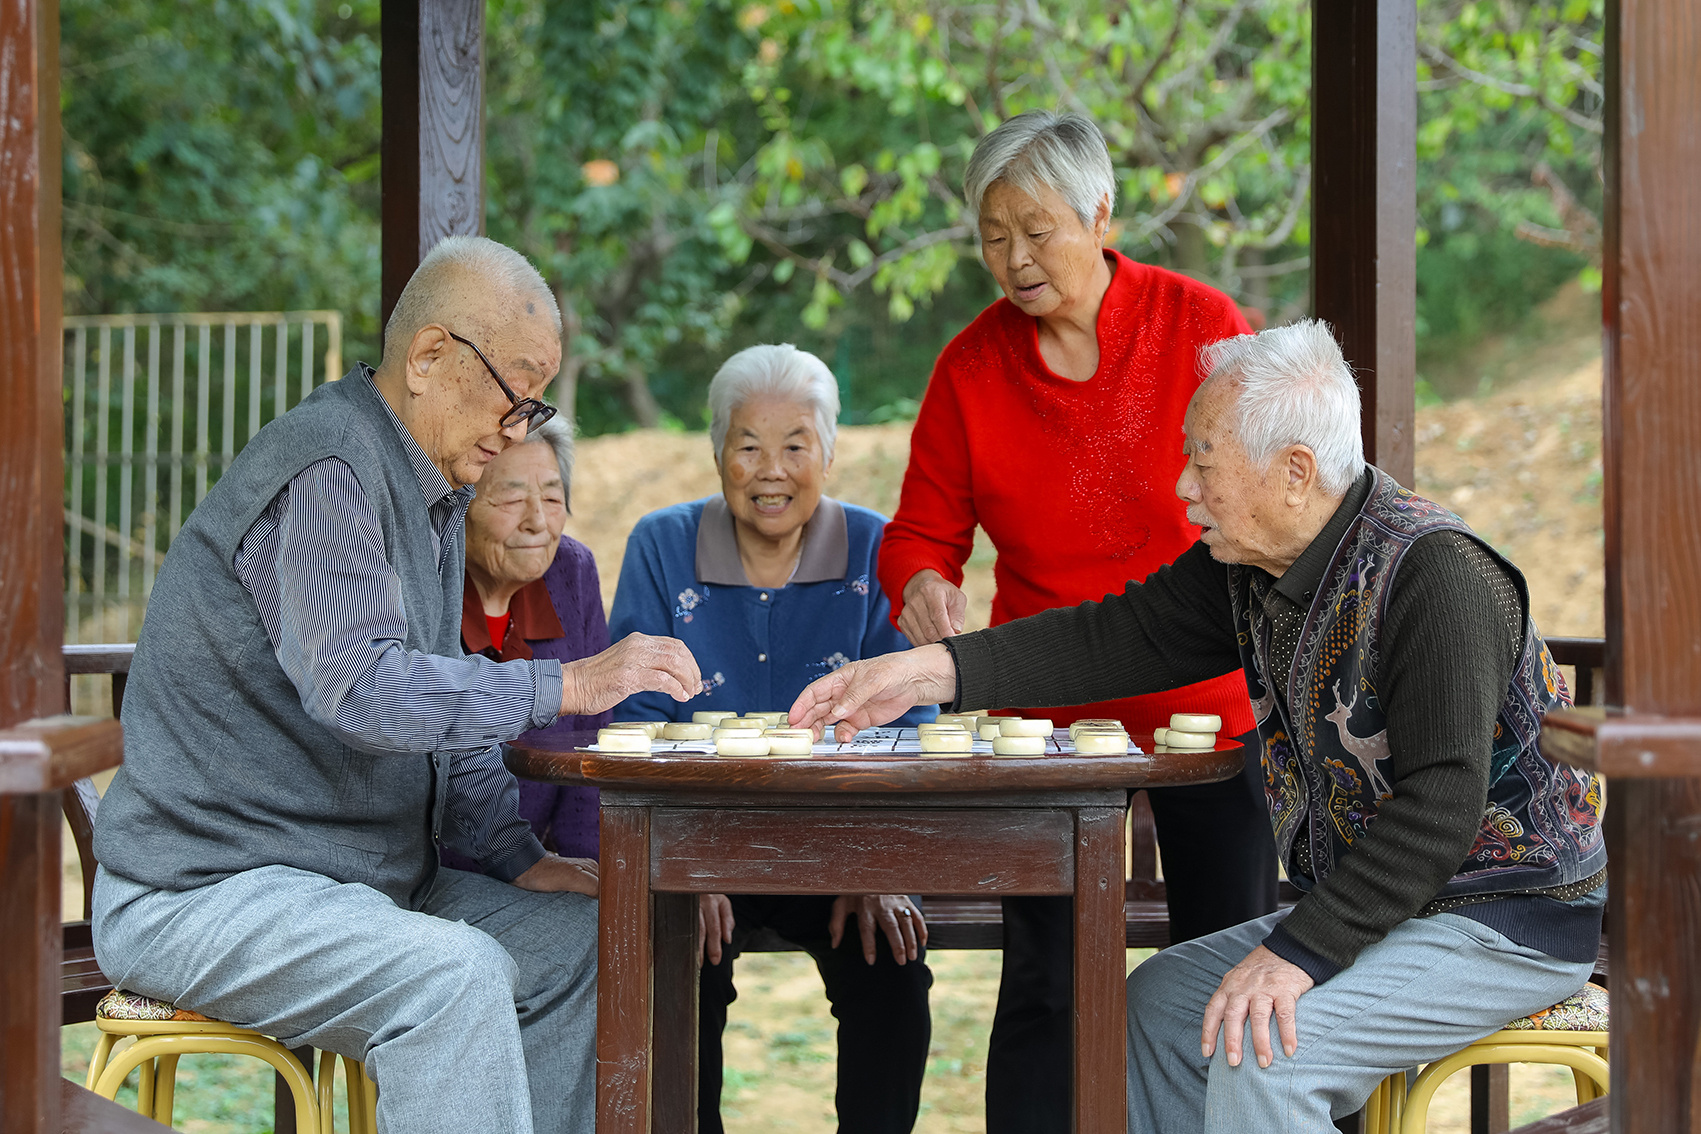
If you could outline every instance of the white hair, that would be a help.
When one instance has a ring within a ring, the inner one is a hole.
[[[709,385],[708,404],[711,414],[710,435],[718,467],[733,410],[755,398],[772,397],[793,400],[809,407],[814,416],[817,435],[823,450],[823,467],[832,462],[840,404],[837,380],[823,361],[813,354],[789,344],[760,344],[735,353],[722,365]]]
[[[462,313],[442,310],[447,303],[460,301],[460,297],[445,290],[468,277],[476,280],[480,291],[542,304],[558,337],[563,330],[558,302],[540,273],[520,252],[482,236],[456,235],[444,238],[425,255],[401,293],[385,327],[385,346],[405,349],[415,333],[424,326]],[[455,327],[461,334],[482,333],[482,329]]]
[[[1229,379],[1239,384],[1237,434],[1250,462],[1265,468],[1279,450],[1292,445],[1304,445],[1316,455],[1320,488],[1332,495],[1343,493],[1365,470],[1358,386],[1327,323],[1314,319],[1220,341],[1201,349],[1201,366],[1208,382]]]
[[[575,443],[573,427],[558,414],[537,428],[528,430],[523,444],[536,443],[546,444],[551,450],[558,467],[569,512],[571,487],[575,458]]]
[[[1086,115],[1035,110],[1015,116],[999,125],[977,143],[964,174],[964,193],[970,227],[976,227],[983,198],[993,183],[1000,180],[1037,199],[1040,185],[1048,186],[1067,202],[1087,229],[1092,227],[1102,202],[1114,212],[1116,179],[1104,136],[1096,124]]]

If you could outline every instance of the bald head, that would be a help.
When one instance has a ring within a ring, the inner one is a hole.
[[[406,351],[414,335],[423,327],[437,322],[477,342],[500,332],[502,324],[516,318],[545,317],[558,338],[562,324],[559,306],[544,279],[522,254],[499,243],[480,236],[451,236],[438,243],[424,258],[405,287],[385,327],[383,362],[390,363]]]
[[[561,365],[561,325],[559,309],[542,277],[518,252],[479,236],[446,238],[426,256],[403,291],[387,325],[383,355],[373,380],[406,429],[454,486],[476,483],[488,462],[525,436],[527,418],[523,414],[510,425],[501,424],[520,399],[540,398]]]

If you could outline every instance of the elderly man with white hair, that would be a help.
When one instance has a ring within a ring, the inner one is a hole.
[[[498,661],[462,654],[464,517],[485,468],[554,412],[538,399],[560,366],[560,314],[545,282],[519,253],[480,237],[452,237],[431,250],[405,288],[387,327],[382,362],[323,386],[254,437],[185,524],[159,573],[137,647],[123,710],[125,760],[97,814],[93,935],[98,963],[118,988],[268,1034],[362,1059],[379,1086],[379,1127],[414,1134],[589,1132],[594,1124],[596,864],[547,853],[517,811],[517,782],[503,767],[499,743],[568,714],[598,713],[639,688],[686,698],[701,679],[688,651],[675,640],[634,637],[592,658]],[[483,873],[439,869],[435,838],[475,862]]]
[[[706,676],[699,696],[683,704],[649,693],[634,694],[618,710],[627,718],[689,721],[696,710],[762,711],[786,708],[809,682],[848,663],[906,648],[874,571],[885,520],[878,513],[822,495],[832,461],[840,403],[835,376],[818,357],[787,344],[766,344],[740,351],[726,361],[710,383],[711,439],[723,489],[719,495],[662,509],[641,519],[628,541],[611,618],[612,632],[675,636],[689,646]],[[706,958],[700,984],[699,1128],[705,1134],[720,1133],[721,1035],[734,992],[732,930],[767,928],[812,954],[839,1024],[838,1116],[846,1134],[904,1134],[916,1120],[929,1043],[927,930],[920,910],[904,895],[716,896],[701,900]],[[905,707],[900,724],[933,719],[935,710]]]
[[[1056,610],[836,672],[800,696],[792,719],[851,733],[916,703],[1057,704],[1172,688],[1237,661],[1252,693],[1272,822],[1289,877],[1306,892],[1295,907],[1161,951],[1129,976],[1129,1131],[1180,1134],[1269,1130],[1329,1134],[1332,1119],[1356,1112],[1383,1076],[1451,1053],[1517,1018],[1553,1005],[1584,985],[1596,954],[1606,890],[1599,784],[1593,775],[1545,761],[1537,747],[1542,716],[1570,699],[1531,619],[1523,576],[1455,516],[1363,463],[1357,389],[1326,326],[1312,321],[1218,343],[1203,354],[1208,375],[1185,415],[1185,466],[1175,489],[1205,537],[1172,564],[1104,601]]]

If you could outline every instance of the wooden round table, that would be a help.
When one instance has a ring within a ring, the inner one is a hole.
[[[599,1134],[674,1134],[696,1130],[697,989],[697,894],[922,893],[974,896],[1071,895],[1074,899],[1074,1129],[1082,1134],[1121,1134],[1125,1130],[1124,819],[1131,790],[1225,780],[1241,771],[1244,750],[1231,741],[1207,751],[1118,756],[948,757],[870,753],[781,759],[589,752],[594,734],[522,737],[507,749],[507,766],[521,778],[601,789],[597,1106]],[[1151,751],[1149,735],[1135,742]]]

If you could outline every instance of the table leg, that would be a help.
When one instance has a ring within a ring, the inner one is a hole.
[[[650,810],[641,806],[611,806],[603,804],[600,820],[599,974],[597,1004],[597,1054],[596,1101],[598,1134],[648,1134],[651,1129],[651,1005],[652,945],[650,875]]]
[[[655,1129],[670,1134],[697,1134],[697,1121],[699,988],[697,894],[658,893],[654,895],[653,947],[654,951],[652,1103]]]
[[[1122,1134],[1126,1129],[1126,1009],[1123,862],[1123,809],[1081,808],[1076,811],[1074,965],[1074,1129],[1077,1134]]]

